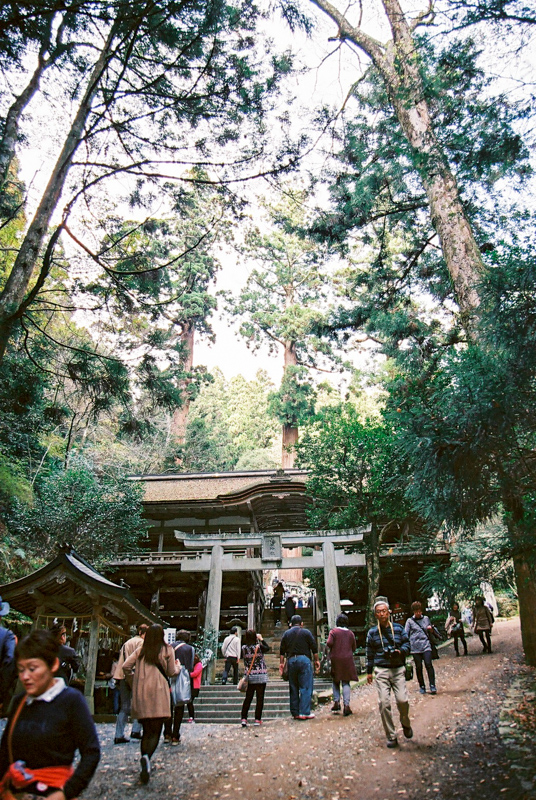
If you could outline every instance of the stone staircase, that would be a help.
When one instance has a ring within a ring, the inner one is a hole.
[[[210,685],[202,686],[198,697],[195,702],[195,717],[197,723],[216,724],[239,724],[241,720],[241,708],[245,695],[237,690],[236,686],[232,684],[224,685]],[[288,683],[280,680],[268,683],[265,694],[265,699],[263,711],[263,721],[267,721],[290,716]],[[315,681],[314,686],[315,692],[325,692],[331,689],[331,683],[326,681]],[[255,705],[254,697],[249,714],[250,721],[253,720]]]
[[[273,624],[271,610],[266,610],[260,632],[270,648],[270,652],[265,654],[265,660],[268,670],[269,681],[266,689],[263,716],[264,721],[290,716],[288,683],[282,680],[279,674],[279,650],[281,637],[287,628],[285,612],[283,608],[281,625],[277,627]],[[216,685],[203,685],[195,702],[196,723],[240,723],[240,714],[244,696],[233,684],[221,685],[221,677],[226,659],[218,659],[216,665]],[[305,627],[312,631],[313,619],[311,609],[306,608],[295,611],[302,616]],[[331,691],[331,681],[315,680],[313,690],[321,695]],[[248,716],[253,719],[255,704],[254,699]],[[243,665],[241,661],[239,674],[243,675]]]

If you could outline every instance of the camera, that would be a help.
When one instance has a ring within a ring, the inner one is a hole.
[[[391,645],[386,645],[383,649],[383,654],[390,659],[391,659],[395,658],[398,654],[395,647]]]

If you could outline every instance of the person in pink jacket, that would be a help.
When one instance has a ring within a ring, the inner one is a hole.
[[[194,666],[192,672],[190,672],[191,684],[192,688],[191,693],[191,700],[188,705],[189,717],[189,722],[194,723],[194,701],[198,696],[200,691],[202,674],[203,670],[203,665],[199,656],[195,654],[194,661]]]

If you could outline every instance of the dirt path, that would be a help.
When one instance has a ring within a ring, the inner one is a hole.
[[[519,670],[522,654],[517,620],[496,624],[493,640],[494,654],[480,655],[480,642],[469,639],[470,656],[455,658],[451,646],[441,651],[441,658],[436,664],[438,695],[420,696],[416,682],[410,684],[411,717],[415,733],[411,741],[399,736],[400,749],[387,750],[379,718],[375,687],[363,687],[352,693],[353,716],[346,718],[329,713],[329,706],[320,709],[315,720],[304,722],[285,720],[265,724],[261,729],[252,727],[185,725],[182,745],[178,748],[160,747],[154,759],[157,768],[148,789],[136,784],[138,753],[136,745],[112,746],[113,727],[103,725],[103,760],[98,773],[84,797],[90,800],[102,797],[112,800],[122,798],[127,785],[129,798],[145,798],[149,795],[170,798],[252,798],[260,794],[263,800],[317,800],[342,800],[346,797],[362,800],[416,800],[426,795],[443,800],[459,797],[465,800],[517,800],[523,796],[498,733],[498,716],[505,692]]]

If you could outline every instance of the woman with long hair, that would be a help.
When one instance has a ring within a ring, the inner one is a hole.
[[[123,670],[127,676],[133,672],[132,697],[132,716],[140,721],[143,727],[143,732],[141,742],[140,779],[143,784],[147,784],[150,778],[151,770],[150,760],[157,747],[165,720],[171,717],[170,691],[168,679],[179,673],[180,665],[171,646],[165,643],[162,625],[152,624],[147,631],[142,646],[126,659],[123,665]]]
[[[343,707],[344,705],[343,716],[351,716],[350,699],[351,693],[350,682],[358,680],[353,654],[357,646],[355,636],[352,631],[348,629],[348,616],[342,613],[337,616],[336,627],[330,630],[326,646],[330,653],[331,667],[331,674],[333,685],[333,698],[334,702],[331,711],[340,712],[341,686],[342,682]]]
[[[7,800],[23,797],[45,797],[49,800],[70,800],[78,796],[88,785],[98,765],[100,754],[98,736],[85,699],[80,692],[66,685],[64,679],[56,676],[60,663],[58,656],[59,645],[51,632],[38,629],[21,640],[14,651],[20,681],[25,691],[15,696],[0,746],[0,799]],[[73,766],[77,750],[81,756],[75,770]]]
[[[246,693],[241,712],[241,721],[242,727],[248,727],[247,719],[250,706],[254,695],[256,696],[255,719],[255,725],[261,725],[265,691],[268,677],[264,654],[270,650],[269,646],[263,639],[261,633],[257,634],[254,630],[250,629],[245,632],[242,649],[242,657],[244,661],[244,675],[248,675],[248,683]]]

